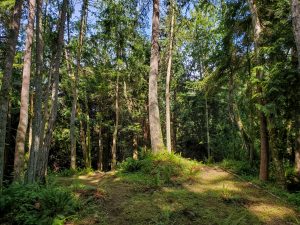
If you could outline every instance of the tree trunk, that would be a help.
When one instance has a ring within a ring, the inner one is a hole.
[[[298,59],[298,71],[300,74],[300,4],[299,0],[292,0],[292,10],[291,8],[292,14],[293,30],[295,42],[296,43]],[[297,113],[296,118],[297,128],[297,132],[298,132],[296,140],[295,157],[295,167],[297,175],[300,179],[300,114],[299,112],[295,112]]]
[[[15,155],[14,160],[14,181],[20,181],[24,174],[24,167],[25,145],[26,136],[28,125],[28,114],[29,102],[30,86],[31,64],[31,58],[32,46],[34,30],[35,12],[35,8],[36,0],[29,0],[29,8],[28,23],[26,31],[26,39],[24,59],[23,74],[21,97],[20,114],[16,137]]]
[[[42,110],[42,95],[43,89],[42,85],[43,79],[43,57],[44,53],[43,32],[43,0],[36,0],[36,10],[37,8],[36,15],[36,67],[34,84],[35,90],[34,97],[32,127],[32,138],[30,152],[29,157],[29,161],[26,180],[27,183],[32,183],[36,180],[37,168],[38,153],[40,149],[41,145],[41,140],[43,136]]]
[[[169,47],[169,53],[166,81],[166,131],[167,149],[168,153],[171,153],[172,149],[171,130],[171,122],[170,103],[170,92],[171,72],[172,64],[173,46],[174,30],[175,10],[174,6],[175,8],[174,0],[172,0],[170,6],[171,20],[170,25],[170,29],[169,42],[170,40]]]
[[[133,136],[133,159],[137,160],[138,158],[138,141],[137,136],[135,133]]]
[[[32,144],[30,150],[29,162],[28,167],[26,179],[26,183],[34,183],[36,176],[36,169],[38,157],[38,153],[41,145],[41,139],[44,136],[41,136],[42,130],[42,91],[43,93],[42,86],[42,82],[43,60],[43,56],[44,52],[43,47],[42,26],[42,14],[43,14],[42,10],[43,0],[37,0],[36,3],[37,7],[36,18],[36,71],[35,80],[34,87],[35,85],[34,102],[34,110],[32,122]]]
[[[259,178],[264,181],[268,180],[269,174],[269,142],[267,126],[267,119],[265,113],[260,110],[259,114],[260,122],[260,134],[261,150],[260,165],[260,169]],[[254,0],[248,0],[251,13],[253,30],[254,32],[254,40],[255,56],[256,64],[259,65],[260,63],[259,56],[258,52],[260,47],[260,38],[262,30],[262,26],[260,21],[259,19],[257,7],[255,2],[257,2]],[[261,80],[263,77],[263,71],[260,70],[262,69],[256,69],[257,78]],[[261,95],[263,91],[262,92],[262,87],[258,84],[257,92]],[[264,99],[260,98],[259,100],[259,104],[263,106],[265,105]]]
[[[117,150],[117,138],[118,134],[119,118],[119,72],[117,72],[118,74],[117,73],[116,89],[115,108],[115,126],[113,134],[112,152],[112,157],[111,168],[112,170],[115,169],[117,160],[116,156]]]
[[[207,96],[205,93],[205,105],[206,121],[206,128],[207,144],[207,152],[208,160],[210,160],[212,156],[211,153],[210,144],[210,140],[209,125],[209,116],[208,105]]]
[[[70,124],[70,131],[71,151],[71,169],[76,169],[76,128],[75,123],[77,107],[78,89],[78,85],[80,69],[81,58],[83,41],[85,33],[87,16],[88,0],[84,0],[82,6],[81,18],[80,25],[80,29],[78,41],[78,48],[76,61],[77,65],[75,73],[74,81],[73,94],[72,106]]]
[[[63,0],[63,1],[58,29],[58,36],[57,49],[55,55],[53,73],[54,82],[52,87],[51,106],[47,130],[44,139],[43,145],[40,152],[38,157],[37,172],[37,180],[44,182],[48,164],[48,157],[52,139],[52,135],[56,119],[58,107],[58,99],[59,77],[59,72],[64,41],[64,31],[66,18],[66,14],[68,6],[68,0]]]
[[[102,131],[102,127],[100,123],[99,128],[98,144],[98,156],[97,169],[100,171],[104,170],[103,169],[103,146]]]
[[[158,39],[159,41],[159,0],[153,0],[153,6],[152,29],[152,33],[151,56],[150,62],[149,85],[149,117],[150,131],[151,145],[153,153],[158,153],[164,150],[164,145],[163,141],[162,134],[160,119],[158,101],[158,87],[157,83],[158,79],[159,47]]]
[[[22,14],[22,10],[23,0],[18,0],[20,1],[16,1],[13,12],[13,16],[11,21],[9,25],[8,38],[7,49],[6,53],[5,66],[2,80],[2,84],[0,92],[0,188],[2,187],[4,166],[4,156],[5,146],[6,130],[7,118],[9,98],[9,94],[11,86],[11,80],[14,60],[19,32],[20,24],[20,19]]]

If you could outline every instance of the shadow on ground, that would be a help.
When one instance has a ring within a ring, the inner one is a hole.
[[[74,221],[66,223],[68,224],[131,225],[170,225],[174,224],[181,225],[199,225],[203,224],[216,225],[244,225],[268,224],[273,225],[300,224],[299,213],[290,206],[265,192],[237,179],[228,173],[217,168],[203,167],[197,178],[189,182],[174,186],[153,187],[142,184],[138,184],[127,180],[112,173],[97,173],[86,176],[82,176],[71,178],[61,178],[64,184],[72,186],[75,193],[85,201],[83,209]]]

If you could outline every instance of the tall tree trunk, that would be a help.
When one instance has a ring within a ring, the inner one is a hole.
[[[171,73],[172,64],[173,48],[174,29],[175,11],[175,6],[174,1],[176,0],[172,0],[170,6],[171,20],[170,25],[169,44],[169,50],[168,63],[166,81],[166,132],[167,150],[170,154],[172,150],[171,129],[171,122],[170,103],[170,93]]]
[[[68,0],[63,0],[60,16],[60,20],[58,28],[58,36],[57,49],[55,55],[53,73],[54,82],[52,87],[51,106],[48,124],[47,130],[44,139],[43,145],[40,152],[39,152],[37,168],[37,179],[43,182],[45,181],[45,177],[47,169],[48,163],[49,150],[51,145],[52,135],[56,119],[58,107],[58,99],[59,77],[59,72],[64,42],[64,35],[67,7],[68,9]]]
[[[72,106],[70,124],[70,131],[71,151],[71,169],[76,169],[76,128],[75,123],[77,107],[78,89],[78,85],[80,69],[81,58],[83,41],[85,33],[87,16],[88,0],[84,0],[82,6],[81,18],[80,25],[80,29],[78,41],[78,48],[76,61],[77,65],[75,73],[74,85],[73,90],[73,95]]]
[[[98,156],[97,169],[100,171],[104,170],[103,169],[103,144],[102,131],[102,127],[100,123],[99,127],[98,142]]]
[[[209,125],[209,114],[208,107],[207,94],[205,94],[205,105],[206,121],[206,128],[207,144],[207,152],[208,160],[210,160],[212,156],[211,153],[210,144],[210,140]]]
[[[112,152],[112,156],[111,169],[115,169],[117,160],[116,156],[117,150],[117,138],[118,134],[119,118],[119,73],[118,71],[117,77],[115,95],[116,93],[115,104],[115,126],[113,134]]]
[[[153,6],[152,29],[152,33],[151,56],[150,62],[149,85],[149,115],[150,133],[152,152],[156,153],[160,152],[164,150],[164,145],[163,141],[162,134],[160,119],[158,101],[158,87],[157,83],[158,79],[159,47],[158,39],[159,41],[159,0],[153,0]]]
[[[29,126],[28,143],[28,147],[29,153],[30,155],[30,151],[32,144],[32,130],[33,112],[34,112],[33,105],[33,101],[34,97],[33,93],[31,93],[30,98],[30,106],[29,115],[30,119]]]
[[[260,110],[259,112],[260,124],[260,136],[261,148],[260,167],[259,178],[264,181],[268,180],[269,174],[269,141],[267,125],[267,119],[265,113]],[[252,24],[254,33],[255,56],[256,64],[260,64],[259,56],[258,51],[259,53],[260,43],[260,38],[262,30],[263,29],[258,15],[258,12],[256,4],[256,0],[248,0],[251,13],[252,20]],[[261,80],[263,77],[263,70],[262,72],[260,68],[256,70],[257,78]],[[257,92],[261,95],[263,91],[262,92],[262,87],[259,85],[257,89]],[[265,105],[264,99],[260,98],[259,101],[260,105]]]
[[[299,0],[292,0],[292,5],[291,3],[292,9],[291,8],[292,14],[293,28],[295,43],[296,43],[298,59],[298,71],[300,74],[300,4]],[[295,157],[295,167],[297,175],[300,179],[300,114],[298,110],[296,117],[297,128],[297,132],[298,132],[296,140]]]
[[[29,8],[28,23],[26,31],[26,39],[24,59],[23,74],[21,97],[20,114],[16,137],[15,155],[14,160],[14,181],[20,181],[24,174],[24,167],[25,145],[26,136],[28,125],[28,115],[30,87],[31,62],[31,57],[33,38],[34,30],[35,12],[35,8],[36,0],[29,0]]]
[[[12,75],[13,65],[16,49],[17,41],[19,33],[20,23],[20,19],[22,14],[22,10],[23,0],[16,1],[14,8],[12,19],[9,25],[7,49],[6,53],[5,66],[2,80],[2,84],[0,92],[0,188],[2,187],[4,166],[4,156],[5,146],[6,130],[7,118],[9,98],[9,94],[11,86],[11,79]]]

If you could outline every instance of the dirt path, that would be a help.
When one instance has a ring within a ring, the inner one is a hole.
[[[86,198],[90,197],[94,203],[88,205],[86,210],[74,224],[131,225],[141,225],[146,224],[167,225],[171,224],[186,225],[192,224],[193,225],[209,224],[224,225],[243,224],[247,225],[258,224],[280,225],[291,224],[300,224],[300,221],[298,212],[280,200],[246,182],[241,181],[232,175],[218,168],[206,167],[204,166],[196,179],[190,182],[174,187],[173,186],[167,187],[155,188],[126,181],[112,173],[104,174],[101,173],[88,176],[81,176],[72,180],[68,180],[69,184],[74,183],[85,185],[85,191],[76,190],[79,194]]]

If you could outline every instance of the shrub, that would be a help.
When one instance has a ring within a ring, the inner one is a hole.
[[[131,158],[126,159],[119,167],[121,176],[125,177],[127,179],[131,179],[137,182],[145,183],[156,186],[167,185],[173,185],[177,183],[183,182],[196,175],[200,170],[196,168],[201,165],[197,162],[182,158],[181,156],[174,154],[158,154],[154,155],[150,154],[146,154],[138,160],[135,160]]]
[[[59,225],[58,220],[62,224],[66,217],[75,214],[76,211],[80,206],[79,200],[68,190],[54,185],[43,186],[37,185],[39,184],[29,185],[14,184],[4,189],[0,195],[0,210],[2,215],[0,222],[9,222],[15,224],[31,225],[36,224],[46,225],[55,223]]]

